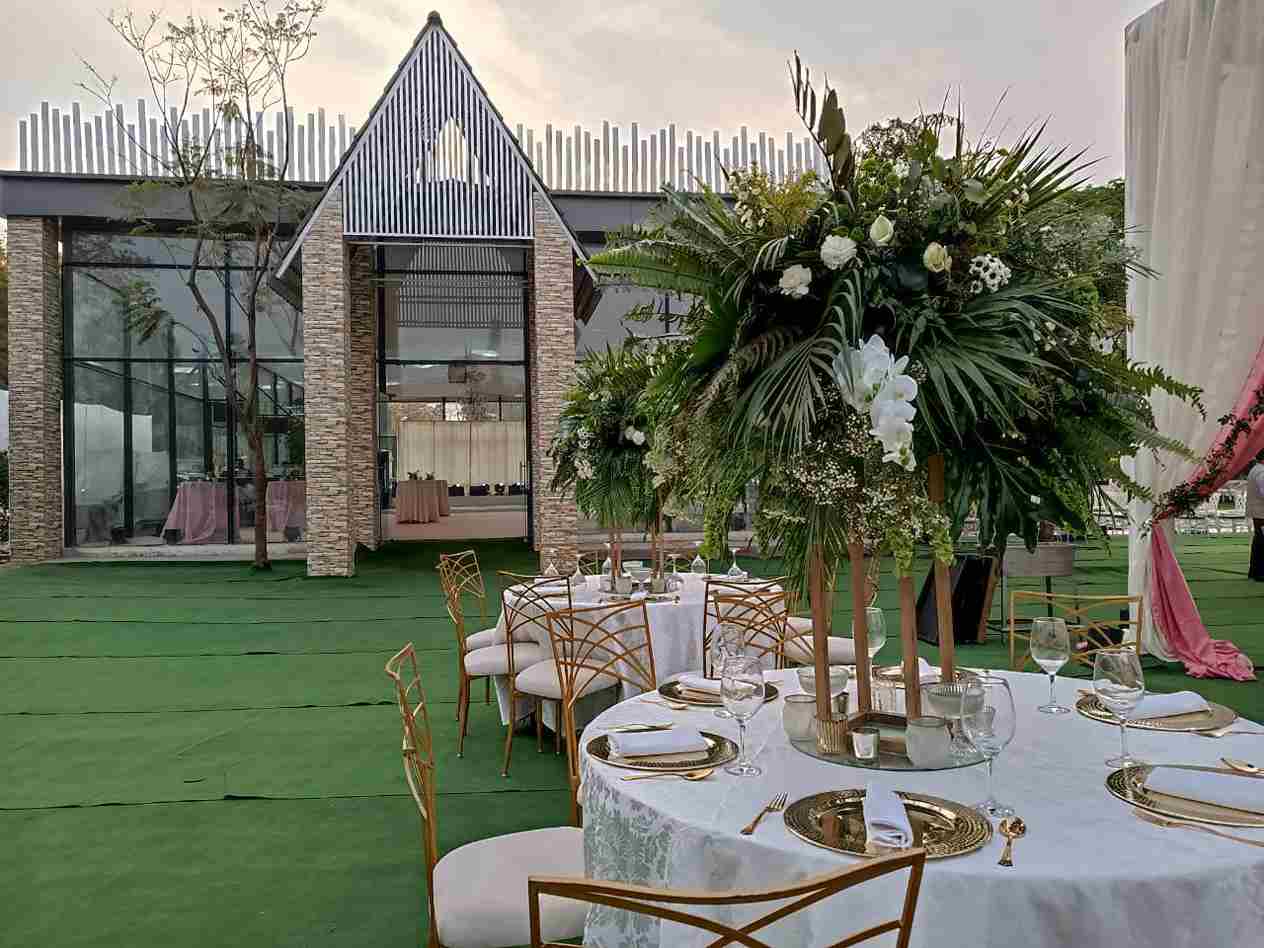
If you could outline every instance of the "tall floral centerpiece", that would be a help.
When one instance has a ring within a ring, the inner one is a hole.
[[[647,463],[651,436],[650,419],[640,400],[652,374],[652,352],[630,341],[587,356],[578,365],[576,384],[567,392],[557,434],[549,450],[556,466],[550,489],[557,492],[574,492],[578,511],[610,532],[611,556],[617,575],[621,562],[621,529],[637,524],[656,524],[658,507],[652,473]]]
[[[855,148],[834,89],[818,93],[796,57],[791,74],[795,107],[825,157],[826,177],[807,172],[775,184],[760,169],[729,173],[731,200],[705,189],[699,195],[664,188],[664,207],[650,227],[616,237],[593,265],[624,280],[691,295],[695,303],[682,322],[683,354],[655,373],[647,403],[663,406],[659,436],[688,452],[684,464],[696,478],[757,479],[761,489],[761,540],[781,552],[812,600],[818,674],[824,674],[830,580],[845,557],[851,560],[853,615],[858,638],[864,637],[862,556],[890,552],[900,579],[907,675],[914,643],[911,569],[915,542],[929,541],[937,563],[941,652],[952,671],[946,573],[954,528],[976,510],[982,545],[1001,549],[1012,532],[1034,545],[1044,519],[1092,533],[1091,507],[1107,481],[1126,484],[1118,461],[1143,449],[1182,450],[1155,431],[1148,398],[1156,388],[1185,399],[1197,394],[1154,367],[1136,365],[1101,340],[1118,332],[1119,314],[1100,304],[1095,287],[1110,261],[1135,269],[1129,256],[1111,253],[1118,236],[1088,226],[1072,196],[1083,179],[1082,153],[1044,144],[1040,125],[1007,144],[966,140],[961,116],[933,115],[901,123],[870,150]],[[862,706],[868,702],[868,681],[858,667]]]

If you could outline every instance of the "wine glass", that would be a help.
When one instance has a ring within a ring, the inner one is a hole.
[[[875,655],[885,644],[886,638],[884,614],[882,609],[875,607],[866,607],[865,612],[867,636],[867,651],[871,669]],[[855,630],[854,620],[851,625],[851,635],[854,642]]]
[[[1105,762],[1108,766],[1119,768],[1139,764],[1138,760],[1130,756],[1127,745],[1127,719],[1145,694],[1144,677],[1136,649],[1128,647],[1113,649],[1101,649],[1095,655],[1093,688],[1098,698],[1120,721],[1121,754],[1117,757],[1108,758]]]
[[[691,573],[698,575],[705,575],[707,572],[707,564],[701,555],[701,541],[695,545],[698,547],[698,552],[693,560],[691,564]]]
[[[964,686],[961,682],[937,682],[928,684],[923,687],[923,694],[927,704],[935,714],[948,720],[953,737],[950,751],[954,761],[962,762],[973,753],[970,745],[965,737],[961,723],[961,702]]]
[[[1050,691],[1048,703],[1037,708],[1039,712],[1056,715],[1068,713],[1071,709],[1058,704],[1054,694],[1056,675],[1059,669],[1070,660],[1070,637],[1065,620],[1061,618],[1047,617],[1033,618],[1030,639],[1030,649],[1033,658],[1049,677]]]
[[[747,721],[755,715],[763,704],[765,688],[763,670],[757,658],[746,656],[732,656],[725,660],[721,682],[721,695],[726,710],[739,724],[739,755],[736,761],[725,769],[727,773],[737,776],[755,776],[761,773],[761,769],[753,764],[748,756],[745,734]]]
[[[746,656],[746,640],[740,627],[730,623],[721,623],[716,627],[712,642],[713,655],[712,664],[713,673],[722,679],[725,662],[731,658],[740,658]],[[715,710],[715,716],[728,719],[732,715],[723,707]]]
[[[611,555],[611,544],[608,540],[603,543],[607,554],[601,566],[601,575],[604,577],[611,577],[613,570],[613,563]]]
[[[672,571],[670,579],[670,591],[675,591],[680,589],[683,582],[680,577],[678,571],[678,554],[674,552],[669,554],[669,558],[672,564]]]
[[[1016,725],[1016,715],[1014,701],[1007,681],[1001,677],[987,676],[965,681],[961,702],[961,717],[962,729],[973,747],[986,758],[988,769],[988,790],[986,799],[974,807],[981,812],[996,819],[1013,816],[1013,808],[997,802],[994,792],[993,769],[995,757],[1014,739]]]
[[[543,572],[543,576],[548,577],[557,577],[559,573],[555,560],[556,554],[556,548],[551,547],[545,549],[546,564]]]
[[[731,550],[733,561],[726,574],[730,579],[738,579],[742,577],[743,573],[737,562],[738,547],[734,546],[729,548]]]

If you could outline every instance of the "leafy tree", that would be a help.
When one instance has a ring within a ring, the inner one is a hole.
[[[215,18],[189,16],[181,21],[163,21],[160,14],[111,13],[107,21],[144,68],[164,147],[155,153],[133,137],[137,149],[162,168],[163,177],[135,183],[128,189],[127,214],[136,234],[159,234],[155,220],[173,207],[182,208],[188,221],[179,228],[180,236],[194,240],[186,281],[199,311],[206,317],[221,366],[230,420],[240,423],[254,456],[255,517],[255,566],[268,569],[266,492],[267,472],[258,390],[257,324],[266,307],[267,277],[277,264],[285,230],[311,206],[310,194],[286,182],[291,150],[273,156],[257,138],[252,116],[278,107],[287,113],[289,69],[306,56],[315,35],[313,27],[324,6],[323,0],[286,0],[275,6],[267,0],[246,0],[238,6],[220,10]],[[231,283],[236,310],[245,318],[244,338],[227,340],[198,278],[207,269],[220,274],[228,248],[234,246],[233,264],[245,278]],[[204,141],[212,143],[225,124],[234,123],[244,134],[223,152],[227,173],[217,173],[211,148],[182,136],[184,119],[209,105],[212,127],[203,131]],[[126,296],[138,304],[130,314],[130,323],[144,342],[165,328],[171,316],[137,287]],[[116,81],[88,65],[91,79],[82,86],[112,109]],[[235,349],[243,349],[249,364],[247,391],[241,394],[233,365]]]

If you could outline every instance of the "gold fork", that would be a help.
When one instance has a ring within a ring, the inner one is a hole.
[[[752,821],[740,830],[741,835],[752,835],[765,814],[772,812],[778,812],[783,811],[787,803],[788,797],[787,793],[782,793],[769,802],[757,815]]]
[[[1264,841],[1246,838],[1223,832],[1210,826],[1199,823],[1181,821],[1165,818],[1149,812],[1138,809],[1134,811],[1139,818],[1154,825],[1167,828],[1182,828],[1202,831],[1225,839],[1264,848]]]

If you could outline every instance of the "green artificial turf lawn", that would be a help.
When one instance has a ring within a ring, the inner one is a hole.
[[[416,815],[400,770],[398,716],[382,664],[405,641],[416,643],[434,728],[438,759],[440,839],[445,849],[498,833],[564,823],[568,813],[564,763],[552,753],[536,754],[533,734],[518,735],[510,779],[499,776],[504,733],[493,705],[473,704],[465,758],[455,758],[455,644],[433,568],[439,552],[458,545],[398,544],[361,557],[354,580],[307,579],[301,563],[278,563],[270,573],[256,574],[244,563],[139,563],[50,565],[0,571],[0,840],[0,884],[5,894],[0,946],[417,946],[425,937],[425,904]],[[1264,585],[1244,580],[1248,537],[1180,538],[1178,552],[1208,627],[1264,664]],[[1190,680],[1179,668],[1147,660],[1147,684],[1158,691],[1192,688],[1257,720],[1264,716],[1264,693],[1258,683]],[[1117,541],[1110,550],[1080,550],[1075,577],[1055,583],[1055,591],[1120,594],[1126,590],[1126,545]],[[530,571],[535,558],[521,541],[475,543],[486,577],[501,569]],[[973,666],[1004,668],[1008,653],[1003,636],[994,632],[986,644],[959,647],[960,661]],[[896,611],[895,579],[884,574],[879,605]],[[773,576],[777,563],[749,560],[754,572]],[[850,620],[841,596],[835,621]]]

